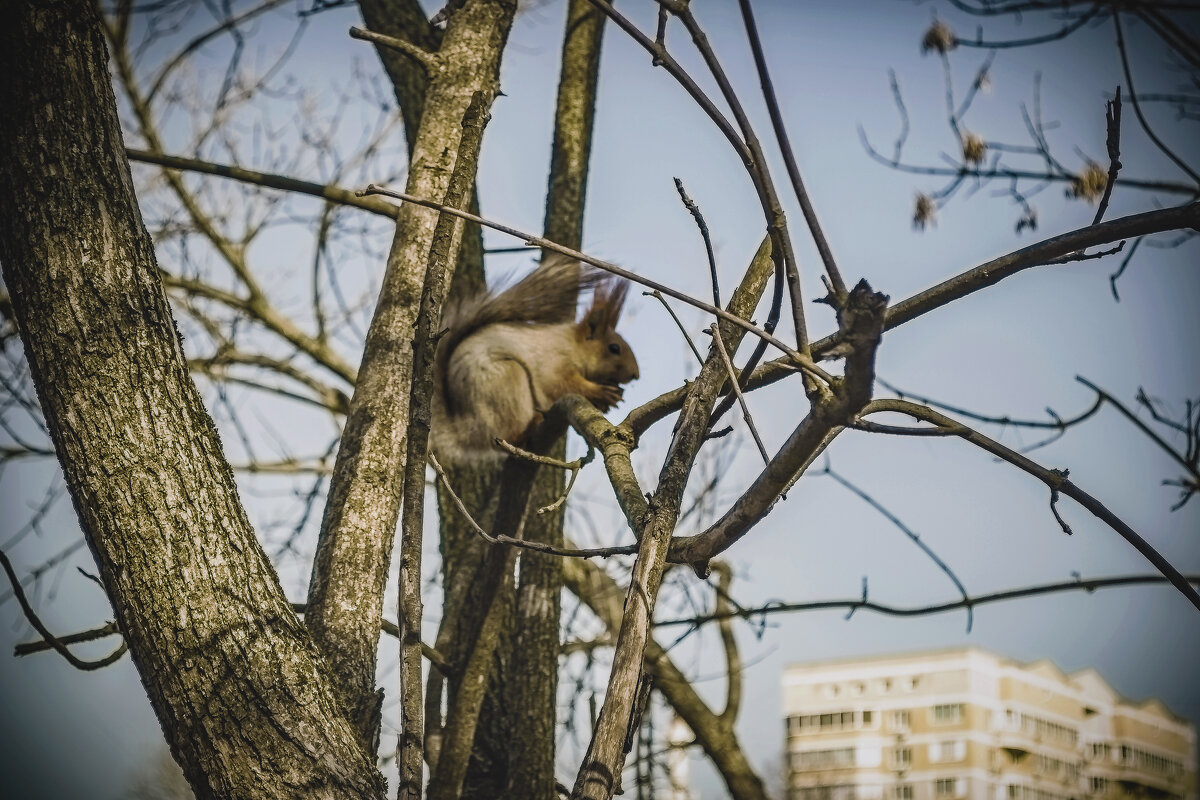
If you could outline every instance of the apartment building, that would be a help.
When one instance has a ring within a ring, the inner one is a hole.
[[[1024,665],[973,647],[927,653],[794,665],[786,669],[783,680],[790,800],[1196,800],[1196,728],[1154,700],[1136,704],[1121,697],[1091,668],[1067,676],[1047,660]]]

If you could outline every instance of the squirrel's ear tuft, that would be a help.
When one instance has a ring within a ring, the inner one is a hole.
[[[621,315],[629,286],[628,280],[610,280],[597,287],[592,307],[602,313],[602,324],[604,328],[614,332]]]
[[[600,298],[594,295],[592,304],[579,324],[588,340],[592,340],[600,338],[606,327],[606,311],[604,306],[600,305]]]

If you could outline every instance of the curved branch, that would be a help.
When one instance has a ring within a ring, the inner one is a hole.
[[[1193,202],[1185,205],[1133,215],[1085,227],[1026,247],[987,262],[906,299],[888,309],[884,330],[889,330],[935,309],[999,282],[1025,269],[1045,265],[1048,261],[1090,247],[1147,234],[1187,228],[1200,228],[1200,202]],[[819,354],[833,346],[832,336],[813,345],[814,351]]]
[[[89,661],[78,658],[66,647],[68,643],[85,640],[78,637],[69,637],[65,640],[57,637],[52,634],[34,611],[25,594],[24,589],[16,575],[7,554],[0,550],[0,564],[12,586],[12,590],[26,618],[47,644],[58,653],[73,667],[82,671],[94,671],[113,664],[125,654],[127,647],[124,642],[109,655],[99,660]],[[116,628],[115,624],[109,623],[108,627]]]
[[[955,43],[962,46],[971,47],[993,49],[1026,47],[1060,40],[1069,36],[1096,16],[1102,8],[1102,4],[1096,3],[1077,19],[1062,26],[1059,30],[1046,34],[1019,40],[1005,40],[986,42],[979,38],[971,40],[955,36]]]

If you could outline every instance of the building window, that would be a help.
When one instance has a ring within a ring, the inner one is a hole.
[[[934,722],[942,724],[956,723],[962,720],[963,704],[959,703],[952,704],[941,704],[933,706],[934,716]]]
[[[1039,717],[1024,712],[1020,712],[1010,709],[1006,711],[1008,728],[1012,730],[1018,730],[1038,741],[1056,742],[1072,749],[1076,747],[1078,740],[1078,732],[1073,728]]]
[[[897,710],[890,713],[890,725],[891,729],[901,731],[906,731],[910,729],[910,714],[909,710]]]
[[[1105,742],[1093,742],[1091,745],[1091,756],[1093,760],[1104,761],[1108,761],[1110,757],[1110,745]]]
[[[793,730],[798,733],[829,732],[855,729],[857,719],[861,719],[864,724],[870,724],[872,717],[870,711],[859,712],[851,711],[796,716]]]
[[[893,796],[894,800],[913,800],[913,788],[911,784],[897,784],[894,788]]]
[[[1107,792],[1107,779],[1099,776],[1089,776],[1089,790],[1092,795],[1105,795]]]
[[[935,763],[942,762],[960,761],[965,758],[966,744],[964,740],[947,740],[933,743],[929,746],[930,752],[930,760]]]
[[[950,798],[958,796],[957,778],[940,778],[935,780],[934,791],[935,797],[942,798]]]
[[[826,785],[806,787],[801,787],[795,790],[793,796],[797,800],[858,800],[859,796],[856,785],[842,785]]]
[[[912,691],[917,689],[920,683],[920,676],[912,676],[908,682],[908,689]]]
[[[801,771],[854,767],[856,765],[855,748],[851,747],[846,747],[825,750],[796,752],[792,754],[792,765],[794,770]]]
[[[901,747],[894,750],[892,756],[894,767],[898,769],[906,769],[911,766],[912,758],[912,751],[910,747]]]
[[[1015,784],[1008,784],[1007,789],[1008,799],[1011,800],[1075,800],[1037,787]]]
[[[1181,761],[1160,755],[1135,747],[1120,745],[1120,765],[1157,773],[1168,778],[1174,778],[1180,776],[1183,771],[1183,765]]]

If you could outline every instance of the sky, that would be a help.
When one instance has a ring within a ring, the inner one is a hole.
[[[852,4],[761,2],[755,7],[786,124],[814,204],[848,283],[863,277],[895,301],[1003,253],[1089,223],[1094,207],[1065,197],[1060,183],[1031,198],[1040,213],[1037,232],[1014,233],[1018,212],[1000,184],[963,188],[925,232],[910,222],[915,192],[940,189],[943,179],[901,174],[869,159],[859,129],[887,154],[901,127],[887,76],[894,69],[912,126],[904,161],[932,165],[957,146],[946,126],[943,71],[936,56],[920,56],[919,41],[935,10],[963,33],[976,25],[940,5],[876,0]],[[1200,385],[1197,244],[1172,249],[1143,248],[1111,297],[1112,258],[1031,270],[888,333],[879,350],[878,376],[903,389],[987,414],[1044,419],[1048,407],[1065,416],[1090,406],[1093,394],[1074,379],[1082,375],[1131,406],[1140,386],[1176,413]],[[963,612],[905,620],[833,611],[771,616],[766,627],[739,625],[746,693],[738,733],[753,763],[769,778],[782,752],[781,674],[787,663],[972,644],[1023,661],[1048,658],[1067,672],[1094,666],[1117,691],[1135,700],[1157,696],[1178,714],[1200,721],[1200,683],[1193,678],[1200,647],[1200,614],[1170,588],[1144,587],[1058,595],[978,608],[969,634]],[[709,290],[702,242],[673,185],[678,176],[707,218],[725,291],[729,291],[765,231],[752,188],[731,148],[673,80],[618,29],[606,33],[584,238],[584,250],[702,298]],[[1049,512],[1046,487],[958,441],[890,438],[849,431],[829,449],[829,464],[913,528],[974,593],[1084,576],[1151,572],[1149,565],[1121,538],[1069,500],[1059,506],[1075,532],[1064,536]],[[9,658],[12,644],[34,638],[14,602],[0,603],[0,771],[8,791],[26,797],[116,797],[161,745],[161,735],[128,658],[101,672],[78,673],[54,655]],[[955,599],[955,586],[901,532],[830,478],[805,476],[767,520],[725,555],[735,570],[735,594],[743,604],[858,597],[865,577],[872,599],[907,606]],[[1036,74],[1052,149],[1069,168],[1104,158],[1104,102],[1123,79],[1108,25],[1051,45],[997,52],[988,91],[980,94],[962,124],[990,139],[1028,145],[1020,105],[1032,108]],[[480,165],[480,202],[486,216],[531,232],[541,227],[564,3],[551,2],[524,9],[512,33]],[[1170,513],[1176,491],[1160,482],[1177,476],[1167,458],[1112,410],[1106,411],[1033,455],[1043,465],[1070,469],[1072,481],[1103,500],[1187,574],[1200,572],[1200,501]],[[15,539],[56,477],[54,465],[27,460],[0,472],[0,543],[25,572],[78,540],[70,503],[58,501],[34,534]],[[319,115],[354,72],[378,71],[371,49],[345,35],[358,13],[345,7],[311,17],[287,73],[311,91]],[[697,367],[660,306],[633,294],[621,330],[636,350],[643,371],[614,417],[693,376]],[[111,613],[98,587],[75,568],[94,569],[82,547],[37,579],[30,596],[50,629],[64,633],[103,624]],[[708,2],[695,8],[766,146],[774,150],[735,4]],[[594,465],[576,489],[568,534],[585,543],[628,541],[600,469]],[[295,285],[311,257],[311,242],[283,225],[251,249],[252,262],[285,297],[304,298]],[[328,445],[329,425],[306,425],[303,410],[235,395],[264,441],[285,430],[294,453],[312,454]],[[700,468],[721,470],[720,500],[729,504],[757,474],[758,455],[740,419],[733,435],[707,449]],[[796,382],[782,382],[748,399],[769,452],[779,448],[804,411]],[[689,636],[670,652],[712,702],[722,702],[721,656],[715,632]],[[243,499],[264,537],[296,502],[282,481],[242,477]],[[1125,176],[1180,179],[1170,163],[1147,143],[1127,105],[1122,152]],[[339,273],[354,292],[372,285],[391,234],[374,224],[361,253],[340,252]],[[770,161],[792,225],[807,299],[820,297],[819,265],[777,157]],[[1180,80],[1135,25],[1128,29],[1136,86],[1161,88]],[[295,5],[258,22],[250,56],[262,64],[293,32]],[[705,596],[694,577],[675,571],[657,619],[686,616]],[[669,436],[669,421],[647,435],[633,461],[644,486],[651,491]],[[278,562],[288,596],[304,598],[312,524],[295,552]],[[1117,188],[1107,219],[1178,202],[1174,196]],[[1196,139],[1163,108],[1151,108],[1155,128],[1194,163],[1200,162]],[[713,89],[682,28],[673,26],[667,44],[706,89]],[[986,54],[965,48],[950,54],[959,97]],[[695,760],[693,778],[702,798],[723,796],[712,772]],[[491,275],[525,268],[528,256],[497,254],[488,260]],[[199,52],[195,81],[224,60],[220,41]],[[619,5],[645,30],[653,29],[652,5],[637,0]],[[809,303],[814,339],[834,329],[828,308]],[[1036,443],[1036,431],[986,429],[1012,447]],[[213,405],[233,461],[243,456],[221,405]],[[186,146],[189,119],[177,117],[167,125],[169,146]],[[300,160],[294,177],[327,180],[328,165]],[[397,129],[388,174],[358,177],[382,182],[402,170]],[[565,740],[558,769],[568,784],[577,756]],[[679,313],[694,338],[710,321],[683,307]],[[138,168],[139,187],[153,186],[153,171]],[[669,645],[681,629],[662,628],[658,640]],[[92,657],[107,652],[108,642],[80,651]],[[491,248],[517,244],[489,234]],[[1030,18],[1018,32],[1041,32]],[[351,143],[362,130],[337,133]]]

